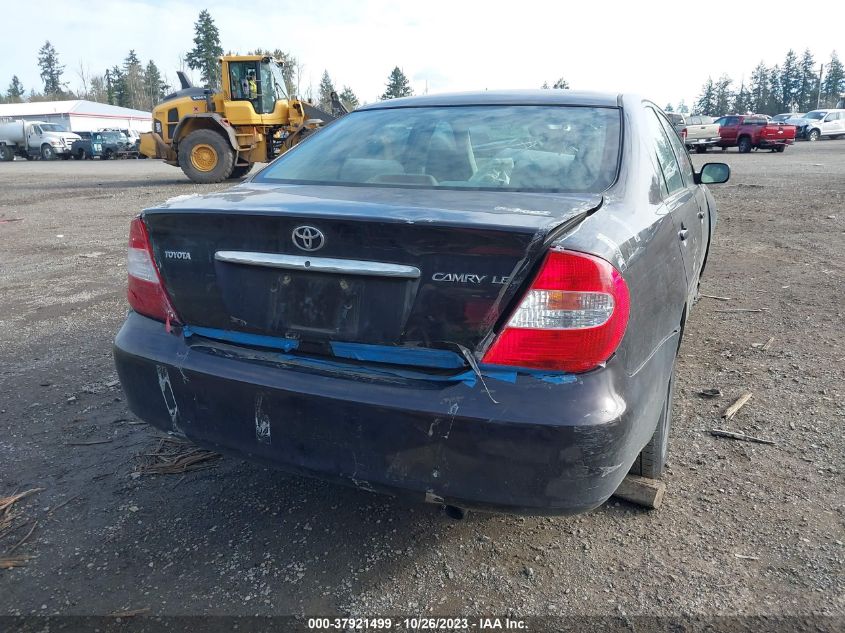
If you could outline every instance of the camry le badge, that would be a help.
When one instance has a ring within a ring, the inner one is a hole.
[[[316,251],[322,248],[325,244],[325,236],[320,230],[312,226],[304,225],[294,228],[292,235],[292,242],[300,249],[306,251]]]

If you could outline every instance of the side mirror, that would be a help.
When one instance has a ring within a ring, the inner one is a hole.
[[[730,168],[727,164],[721,163],[706,163],[702,168],[699,173],[695,174],[695,180],[697,184],[719,184],[727,182],[730,177]]]

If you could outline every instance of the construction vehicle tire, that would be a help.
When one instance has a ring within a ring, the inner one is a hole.
[[[231,179],[238,179],[242,178],[248,174],[254,165],[251,163],[247,165],[236,165],[233,169],[231,175],[228,177]]]
[[[179,164],[183,171],[192,181],[202,184],[218,183],[230,177],[234,168],[235,153],[232,147],[222,135],[212,130],[206,129],[200,129],[192,132],[179,144],[178,155]]]

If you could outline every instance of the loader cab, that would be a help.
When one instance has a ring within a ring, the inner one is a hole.
[[[256,114],[271,114],[275,108],[276,101],[287,99],[281,63],[268,57],[260,59],[237,61],[228,61],[229,91],[232,101],[251,101]]]

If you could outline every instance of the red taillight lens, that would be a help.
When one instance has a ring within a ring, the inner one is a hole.
[[[680,133],[681,138],[684,140],[686,139],[688,133],[686,128],[683,128]]]
[[[627,285],[619,272],[609,262],[594,256],[570,251],[552,250],[548,254],[539,273],[506,325],[484,357],[484,363],[573,372],[583,372],[594,368],[613,355],[624,335],[629,316],[629,295]]]
[[[179,321],[165,291],[158,271],[153,258],[152,251],[146,228],[141,218],[135,218],[132,222],[130,228],[127,269],[128,277],[127,298],[132,309],[141,314],[168,323]]]

